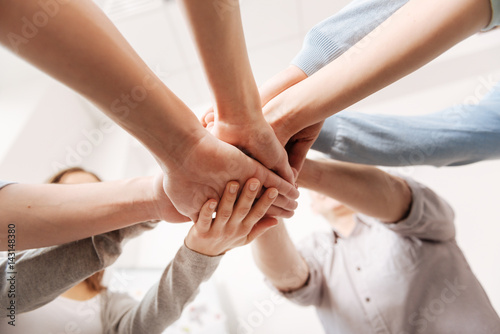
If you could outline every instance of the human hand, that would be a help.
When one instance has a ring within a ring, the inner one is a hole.
[[[271,125],[279,141],[286,149],[290,166],[298,173],[301,169],[308,151],[313,144],[320,132],[323,122],[312,125],[295,132],[289,130],[294,129],[289,123],[289,107],[288,100],[285,93],[291,87],[307,78],[306,74],[296,66],[292,65],[286,69],[277,74],[270,79],[260,88],[260,92],[263,108],[263,112],[267,122]]]
[[[186,246],[193,251],[210,256],[218,256],[236,247],[242,246],[247,244],[278,224],[277,219],[268,217],[263,218],[266,213],[278,196],[278,191],[274,188],[267,189],[256,203],[252,205],[261,187],[259,180],[251,177],[245,184],[239,198],[238,193],[239,183],[233,180],[227,184],[221,200],[217,207],[217,201],[213,199],[208,200],[203,206],[198,219],[189,232],[185,240]],[[217,211],[215,219],[211,219],[216,207]]]
[[[260,93],[261,105],[264,106],[275,97],[290,87],[308,77],[305,73],[296,66],[292,65],[271,78],[259,89]],[[309,146],[304,144],[310,139],[311,129],[304,134],[300,134],[291,141],[298,145],[288,145],[291,150],[288,154],[288,160],[292,167],[296,168],[301,166],[303,159],[301,158],[302,152],[308,150],[316,138],[313,139]],[[221,139],[227,136],[224,132],[224,128],[220,121],[216,123],[216,115],[212,107],[201,117],[201,124],[208,130]],[[255,133],[259,133],[262,139],[265,136],[270,136],[269,131],[270,126],[262,123],[260,119],[251,123],[254,124],[253,130],[244,124],[240,127],[239,132],[236,132],[237,128],[233,126],[232,130],[241,138],[244,137],[243,133],[250,132],[250,136]],[[290,137],[285,139],[278,138],[282,147],[285,145]],[[265,145],[265,139],[261,144],[264,150],[268,150],[269,145]],[[291,152],[295,156],[292,160],[290,156]],[[229,141],[222,139],[225,141],[233,144],[229,138]],[[272,144],[275,145],[276,141],[272,140]],[[249,142],[247,145],[252,146]],[[266,129],[264,132],[262,129]]]
[[[176,167],[164,168],[163,189],[175,207],[180,213],[189,217],[192,221],[197,221],[200,209],[208,199],[220,199],[227,183],[233,180],[242,184],[251,177],[258,179],[265,188],[276,188],[280,194],[267,214],[272,216],[289,217],[293,216],[293,211],[297,206],[296,200],[300,192],[293,186],[254,160],[250,158],[234,147],[219,140],[205,131],[205,135],[187,152],[182,162]]]
[[[290,183],[294,183],[294,174],[288,162],[288,158],[285,150],[276,137],[272,128],[265,120],[259,107],[256,111],[244,114],[236,119],[225,119],[218,117],[216,112],[213,111],[209,112],[204,120],[209,120],[209,124],[205,123],[205,127],[217,138],[238,148],[248,155],[261,163],[270,170],[274,171]]]

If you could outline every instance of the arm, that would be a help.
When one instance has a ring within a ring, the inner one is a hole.
[[[299,195],[292,186],[256,162],[242,154],[235,148],[215,140],[205,131],[189,108],[168,89],[145,64],[104,14],[91,0],[71,1],[55,1],[48,3],[31,0],[22,1],[2,0],[0,4],[0,43],[89,99],[102,109],[107,115],[143,143],[157,159],[165,175],[164,189],[178,211],[195,220],[202,205],[210,198],[220,198],[226,183],[231,180],[245,181],[251,177],[257,177],[267,187],[276,187],[280,193],[289,199],[294,199]],[[45,15],[48,19],[42,27],[37,27],[29,19]],[[289,209],[289,201],[281,201],[281,209]],[[241,167],[230,169],[231,163]]]
[[[454,238],[455,234],[453,211],[447,202],[437,195],[433,191],[409,178],[404,179],[384,172],[374,167],[331,161],[318,161],[306,160],[303,171],[299,176],[299,184],[304,187],[327,195],[350,207],[355,211],[369,217],[383,222],[386,227],[404,236],[437,241],[446,241]]]
[[[309,76],[338,57],[364,37],[408,1],[406,0],[396,0],[392,1],[380,0],[354,0],[345,7],[338,13],[318,24],[307,34],[302,49],[292,62],[290,66],[270,79],[260,88],[261,103],[264,107],[268,102],[281,93]],[[319,122],[296,134],[291,138],[279,138],[282,145],[286,145],[290,165],[299,171],[307,153],[312,144],[316,139],[322,124]],[[210,130],[214,124],[214,114],[209,112],[202,120],[202,124]]]
[[[150,224],[138,224],[121,230],[111,232],[59,246],[21,252],[16,254],[14,268],[9,267],[12,263],[6,259],[0,261],[0,277],[4,282],[12,276],[9,272],[15,271],[15,294],[16,310],[18,314],[36,309],[48,303],[79,282],[114,263],[122,251],[122,247],[126,240],[136,236],[146,230],[151,229]],[[10,284],[0,284],[0,305],[10,305],[11,296],[9,296]],[[34,284],[33,277],[37,278],[38,283]]]
[[[289,182],[293,181],[293,173],[288,163],[286,153],[262,115],[259,93],[253,75],[247,53],[240,13],[239,2],[231,0],[212,1],[180,0],[190,24],[215,100],[215,122],[212,132],[216,137],[240,148],[255,158],[268,168],[276,171]]]
[[[420,116],[373,115],[353,112],[341,113],[328,118],[312,148],[328,155],[333,159],[364,164],[392,166],[424,165],[443,166],[455,166],[473,163],[479,161],[500,158],[500,131],[500,113],[500,85],[497,85],[488,96],[477,105],[462,105],[454,106],[438,112]]]
[[[436,57],[457,43],[485,27],[491,19],[491,10],[489,1],[485,0],[448,0],[436,2],[431,0],[419,0],[409,2],[383,23],[382,27],[371,33],[341,56],[310,77],[287,90],[266,105],[266,117],[271,123],[281,141],[286,140],[303,129],[334,114],[417,69]]]
[[[299,186],[327,195],[350,207],[356,212],[387,222],[397,222],[405,217],[412,203],[411,190],[403,179],[384,172],[374,167],[326,160],[320,161],[306,160],[303,170],[298,179]]]
[[[218,206],[216,218],[212,220],[212,215],[218,202],[212,200],[208,201],[202,208],[199,219],[191,229],[185,241],[185,245],[181,247],[173,261],[168,265],[158,283],[151,288],[140,303],[126,297],[117,297],[112,303],[108,302],[104,311],[104,326],[108,328],[105,332],[125,334],[132,333],[161,333],[171,324],[180,317],[183,309],[197,294],[199,285],[204,281],[208,280],[215,270],[224,253],[233,248],[247,244],[277,224],[274,218],[262,218],[277,196],[277,189],[268,189],[252,208],[254,200],[260,189],[260,185],[257,179],[250,179],[244,187],[238,200],[236,201],[239,186],[237,182],[231,182],[226,186],[226,190]]]
[[[305,285],[309,275],[309,267],[296,248],[289,236],[283,221],[281,220],[277,226],[260,237],[253,243],[252,247],[253,255],[256,265],[273,286],[282,291],[294,291]]]
[[[0,190],[0,250],[7,250],[8,224],[15,224],[15,249],[20,250],[61,244],[126,227],[141,222],[151,220],[165,220],[173,222],[188,222],[188,218],[179,214],[162,190],[162,177],[143,177],[128,180],[86,184],[67,185],[53,184],[34,185],[18,184],[11,184]]]

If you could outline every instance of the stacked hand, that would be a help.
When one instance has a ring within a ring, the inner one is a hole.
[[[205,135],[191,149],[184,158],[182,164],[174,168],[164,169],[163,189],[178,211],[196,221],[200,209],[208,199],[220,199],[228,181],[236,181],[243,185],[250,178],[257,178],[265,188],[276,188],[280,194],[276,199],[273,206],[269,210],[268,214],[274,216],[291,217],[297,205],[295,200],[299,194],[295,186],[270,171],[258,162],[247,156],[238,149],[218,139],[204,131]]]
[[[254,120],[232,124],[219,119],[212,108],[202,118],[200,123],[218,138],[241,148],[266,166],[280,166],[272,168],[289,181],[289,172],[283,166],[283,156],[289,158],[287,162],[294,170],[296,176],[301,169],[308,151],[318,136],[322,126],[322,122],[303,128],[295,124],[291,125],[292,121],[291,117],[292,111],[287,103],[286,90],[307,77],[304,72],[293,65],[274,76],[261,87],[260,93],[265,121],[259,117],[254,116]],[[277,145],[281,146],[280,150]]]
[[[252,177],[245,184],[238,198],[239,183],[234,181],[227,183],[220,203],[213,199],[209,200],[203,205],[198,219],[191,229],[185,240],[186,247],[199,253],[211,256],[215,256],[223,254],[229,250],[247,244],[278,224],[277,219],[264,216],[278,196],[278,191],[274,188],[267,189],[253,206],[254,201],[261,188],[260,181]],[[211,218],[217,207],[216,219]]]

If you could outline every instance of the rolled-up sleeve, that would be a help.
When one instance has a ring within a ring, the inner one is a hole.
[[[270,281],[266,280],[266,283],[272,290],[286,298],[292,302],[304,306],[319,306],[322,301],[322,297],[325,289],[326,283],[324,272],[324,263],[327,256],[331,255],[333,243],[324,234],[316,233],[299,244],[298,249],[299,252],[307,264],[309,271],[309,276],[303,287],[293,291],[281,291],[274,287]]]
[[[408,177],[402,177],[410,187],[412,192],[412,204],[409,214],[405,219],[393,224],[384,224],[391,230],[401,235],[408,237],[416,237],[420,239],[438,241],[446,241],[455,238],[454,212],[450,205],[442,198],[430,189],[423,185]]]

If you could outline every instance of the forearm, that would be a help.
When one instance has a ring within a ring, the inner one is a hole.
[[[280,98],[288,101],[288,109],[285,117],[290,120],[288,124],[291,133],[321,120],[344,109],[410,73],[422,66],[453,46],[486,26],[491,18],[490,2],[486,0],[446,0],[437,2],[432,0],[415,0],[408,3],[387,20],[381,28],[369,34],[340,57],[307,79],[297,84],[282,94]]]
[[[189,22],[211,87],[214,95],[217,108],[216,116],[228,122],[236,117],[244,117],[245,113],[261,112],[259,93],[252,73],[245,42],[240,13],[239,2],[231,0],[216,3],[211,1],[179,0],[183,7]]]
[[[0,262],[1,279],[5,282],[11,275],[15,277],[14,291],[11,291],[11,284],[1,284],[0,295],[0,301],[2,305],[9,305],[11,300],[15,300],[16,313],[21,313],[31,311],[48,303],[73,286],[86,278],[112,264],[122,252],[121,244],[124,239],[121,230],[112,232],[59,246],[21,252],[16,254],[14,263],[11,269],[12,262],[5,260]]]
[[[309,270],[308,266],[292,242],[282,220],[278,225],[264,234],[253,242],[252,247],[254,260],[261,271],[272,284],[278,289],[282,291],[292,291],[298,289],[304,285],[309,275]]]
[[[114,333],[125,334],[140,333],[159,334],[164,332],[166,328],[179,318],[184,308],[198,293],[200,284],[210,278],[221,260],[222,256],[211,257],[191,251],[186,246],[182,246],[172,261],[164,271],[158,283],[153,286],[139,303],[130,298],[111,300],[104,311],[106,333]]]
[[[494,111],[499,104],[496,97],[500,96],[500,84],[495,91],[477,105],[457,105],[438,112],[419,116],[375,115],[352,112],[341,113],[328,118],[325,123],[318,138],[311,148],[329,155],[333,159],[350,162],[373,165],[394,166],[424,165],[441,166],[454,166],[468,164],[484,160],[500,158],[500,131],[500,114]]]
[[[397,222],[405,217],[411,205],[412,199],[411,191],[405,181],[397,177],[384,172],[374,167],[325,160],[321,161],[306,160],[298,181],[299,186],[327,195],[350,207],[355,211],[386,222]]]
[[[91,0],[65,1],[62,5],[57,1],[47,2],[32,0],[19,1],[11,0],[0,1],[0,43],[13,51],[31,63],[89,99],[97,105],[110,117],[146,145],[162,162],[176,164],[182,157],[177,148],[187,147],[197,140],[202,129],[196,118],[189,110],[154,74],[141,59],[100,9]],[[36,26],[33,22],[34,18],[44,16],[48,18],[43,26]],[[49,10],[45,8],[44,3],[52,4]]]
[[[162,219],[158,215],[157,204],[152,195],[152,178],[147,177],[120,181],[72,185],[57,185],[53,184],[35,185],[14,184],[6,187],[0,191],[0,238],[1,250],[6,250],[8,224],[16,224],[16,250],[56,245],[80,239],[118,229],[143,221]]]

